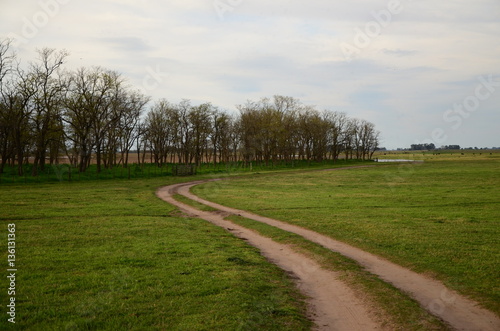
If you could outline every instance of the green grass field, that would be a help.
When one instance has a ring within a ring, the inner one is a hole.
[[[255,176],[205,184],[194,188],[193,192],[209,200],[282,220],[311,229],[388,258],[394,262],[440,279],[447,285],[471,297],[496,313],[500,313],[500,216],[500,155],[485,153],[481,155],[470,152],[462,157],[461,153],[437,155],[430,153],[419,154],[419,159],[425,159],[425,163],[409,164],[381,164],[377,167],[327,172],[285,173]],[[408,154],[379,156],[389,158],[402,158]]]
[[[4,185],[0,187],[1,232],[3,240],[0,258],[4,267],[0,283],[0,301],[2,305],[1,330],[17,329],[44,330],[188,330],[240,329],[302,330],[310,328],[310,322],[304,318],[304,302],[284,272],[267,262],[255,249],[221,229],[201,220],[182,217],[172,207],[154,196],[157,187],[180,179],[157,179],[118,180],[69,183]],[[7,243],[8,224],[16,223],[16,325],[7,322],[6,307],[8,302]]]
[[[283,271],[265,261],[255,249],[224,231],[201,220],[183,217],[171,206],[154,196],[157,187],[175,182],[240,174],[244,176],[227,181],[209,183],[196,187],[194,192],[208,199],[307,227],[384,256],[396,262],[441,279],[448,285],[478,300],[486,307],[500,313],[500,245],[499,241],[500,153],[435,154],[431,153],[378,155],[382,158],[402,158],[425,159],[423,164],[373,164],[377,167],[346,170],[310,172],[305,164],[247,169],[221,167],[211,174],[208,165],[201,176],[178,178],[151,171],[140,179],[127,180],[127,174],[76,178],[71,183],[51,175],[44,179],[3,178],[0,187],[0,215],[3,237],[7,238],[8,224],[16,223],[16,325],[7,322],[8,314],[0,319],[0,329],[65,330],[151,330],[214,330],[307,330],[312,324],[304,317],[305,303]],[[236,217],[238,222],[296,247],[327,265],[343,270],[346,280],[369,292],[390,312],[395,310],[394,323],[408,329],[440,329],[444,327],[400,293],[363,272],[350,261],[291,235]],[[5,265],[0,284],[0,301],[5,308],[8,301],[7,239],[3,240],[0,256]],[[316,164],[313,169],[330,168],[332,164]],[[363,164],[341,161],[336,166]]]

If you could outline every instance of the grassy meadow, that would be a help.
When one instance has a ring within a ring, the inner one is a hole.
[[[274,330],[308,330],[311,324],[304,316],[305,304],[285,273],[265,260],[258,251],[225,231],[201,220],[183,217],[171,206],[154,196],[157,187],[182,179],[167,177],[137,180],[90,181],[73,183],[9,184],[0,186],[1,236],[7,238],[8,224],[16,223],[16,325],[9,323],[5,312],[8,301],[7,256],[7,240],[3,240],[0,256],[4,266],[0,283],[0,301],[3,306],[0,329],[59,330],[210,330],[218,329],[245,330],[265,329]]]
[[[500,223],[500,153],[472,151],[467,153],[436,153],[400,154],[380,153],[378,157],[391,159],[408,158],[426,160],[422,163],[403,164],[377,163],[378,167],[325,172],[282,173],[259,175],[206,184],[193,188],[193,192],[209,200],[282,220],[317,231],[385,257],[399,264],[440,279],[447,285],[471,297],[498,314],[500,310]]]
[[[98,175],[92,172],[80,177],[62,168],[39,178],[3,176],[0,183],[0,217],[5,239],[8,232],[8,224],[16,223],[16,325],[7,322],[8,314],[0,319],[0,329],[59,330],[259,330],[308,330],[312,323],[305,318],[305,302],[285,273],[265,260],[258,251],[225,231],[201,220],[185,217],[154,195],[157,187],[177,182],[240,175],[227,181],[212,182],[193,188],[194,192],[210,200],[283,220],[318,231],[388,258],[400,264],[441,279],[448,285],[472,297],[496,313],[500,313],[500,242],[499,214],[500,206],[500,153],[473,151],[464,153],[378,153],[378,158],[426,160],[416,164],[368,163],[339,161],[336,165],[298,163],[248,168],[236,164],[213,167],[206,165],[193,177],[172,177],[168,169],[132,168],[130,181],[127,169]],[[365,272],[351,261],[296,236],[253,221],[233,217],[234,221],[295,247],[329,267],[341,272],[345,279],[393,317],[389,324],[405,330],[439,330],[447,328],[402,293]],[[334,171],[308,171],[367,163],[376,167]],[[0,301],[4,307],[8,301],[8,278],[1,277]],[[3,241],[0,257],[7,264],[7,240]]]

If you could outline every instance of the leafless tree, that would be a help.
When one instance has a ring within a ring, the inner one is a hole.
[[[178,116],[176,106],[163,99],[155,103],[155,104],[147,115],[145,122],[145,133],[144,137],[148,142],[155,161],[159,165],[167,162],[169,154],[174,153],[174,146],[176,139]]]
[[[141,117],[145,109],[146,104],[150,101],[150,98],[138,92],[131,92],[123,95],[118,102],[117,107],[121,108],[121,116],[119,117],[118,130],[118,145],[121,155],[120,161],[124,167],[128,167],[129,154],[135,142],[139,137],[140,129],[139,131]]]
[[[16,104],[18,100],[13,90],[13,83],[12,76],[16,57],[15,53],[11,52],[10,48],[12,41],[8,39],[0,40],[0,156],[1,160],[0,167],[0,174],[4,171],[5,164],[14,157],[14,150],[13,139],[14,129],[12,125],[14,123],[11,110],[17,108]]]
[[[190,163],[194,158],[194,163],[198,166],[202,163],[203,157],[208,147],[209,138],[212,133],[212,116],[214,111],[212,105],[208,103],[205,103],[198,106],[191,107],[189,111],[188,119],[190,123],[191,132],[192,139],[191,148],[189,152],[190,156]]]
[[[90,163],[92,152],[95,151],[97,167],[97,172],[101,171],[103,148],[105,144],[106,135],[114,128],[119,120],[121,114],[114,105],[116,105],[116,100],[120,95],[123,81],[117,72],[105,70],[99,67],[95,67],[91,69],[81,68],[70,76],[68,94],[65,100],[65,105],[66,111],[63,118],[69,127],[67,137],[74,142],[79,154],[79,171],[84,172]]]
[[[65,60],[68,55],[67,51],[61,51],[57,52],[53,49],[45,48],[38,51],[39,57],[39,63],[32,63],[30,67],[37,85],[39,87],[34,97],[33,129],[34,143],[34,160],[32,170],[32,176],[37,175],[38,169],[44,170],[47,152],[49,147],[56,149],[51,152],[52,159],[57,158],[62,139],[64,134],[62,126],[60,122],[62,109],[62,101],[66,87],[65,82],[58,74],[58,70]]]

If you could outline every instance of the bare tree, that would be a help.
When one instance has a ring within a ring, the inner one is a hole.
[[[176,107],[164,99],[155,103],[155,104],[147,115],[145,122],[145,135],[144,137],[149,143],[155,162],[159,165],[167,162],[169,154],[175,152],[173,150],[176,137],[177,128],[176,126],[178,122],[177,118],[178,116]]]
[[[225,162],[231,161],[236,162],[239,160],[238,152],[241,145],[241,125],[240,121],[236,118],[230,118],[229,129],[227,133],[221,140],[221,145],[227,147],[229,151],[228,157]],[[222,150],[225,148],[222,146]]]
[[[14,130],[11,109],[16,108],[15,104],[17,100],[12,90],[12,76],[16,55],[10,51],[10,46],[12,42],[9,38],[4,40],[0,40],[0,156],[1,160],[0,167],[0,174],[4,171],[5,164],[14,157],[14,151],[13,138]]]
[[[177,132],[175,140],[176,140],[176,147],[178,155],[179,162],[187,164],[191,163],[192,159],[192,153],[191,155],[192,145],[192,139],[193,141],[191,123],[189,116],[190,110],[192,106],[190,100],[184,99],[180,103],[177,107],[178,113],[177,122],[176,124]]]
[[[75,144],[79,154],[79,171],[84,172],[90,163],[93,150],[95,150],[96,157],[97,171],[101,172],[102,156],[105,152],[106,140],[109,135],[110,131],[117,127],[120,117],[122,109],[115,106],[118,104],[117,99],[121,97],[123,80],[119,74],[113,71],[105,70],[99,67],[95,67],[91,69],[81,68],[71,75],[69,86],[69,92],[65,102],[65,106],[66,110],[64,118],[65,123],[69,126],[67,137],[72,140]]]
[[[189,112],[188,119],[190,123],[192,141],[190,153],[191,157],[197,166],[201,165],[210,136],[212,132],[212,119],[213,109],[212,105],[208,103],[205,103],[198,106],[192,107]]]
[[[374,124],[363,119],[360,123],[360,134],[362,155],[362,159],[364,160],[372,158],[373,154],[379,146],[379,137],[380,133],[375,128]]]
[[[212,116],[212,129],[210,137],[211,146],[212,152],[211,156],[214,167],[216,166],[218,159],[220,163],[222,159],[222,149],[221,142],[223,133],[228,131],[229,117],[228,115],[222,112],[215,108],[214,108]]]
[[[240,116],[238,125],[240,140],[242,145],[241,148],[241,153],[246,165],[247,165],[254,161],[260,149],[260,136],[258,119],[259,117],[259,112],[258,105],[250,100],[244,105],[237,106],[240,112]]]
[[[33,176],[37,175],[38,165],[43,171],[45,164],[46,156],[48,148],[51,142],[62,140],[63,134],[62,127],[59,123],[61,117],[63,93],[66,87],[64,81],[61,77],[54,77],[68,55],[66,51],[57,52],[53,49],[45,48],[38,51],[40,63],[31,64],[31,70],[39,88],[34,97],[33,130],[35,148],[34,153],[34,160],[32,174]],[[61,143],[57,143],[52,145],[58,147]]]
[[[373,153],[378,146],[378,140],[379,134],[377,130],[375,130],[375,125],[369,121],[357,119],[352,120],[353,136],[354,144],[356,152],[356,158],[359,159],[365,160],[373,155]]]
[[[123,108],[119,120],[119,148],[121,153],[121,157],[120,161],[123,162],[123,166],[127,168],[129,157],[129,153],[136,140],[139,138],[139,131],[141,116],[147,103],[150,101],[150,98],[143,95],[138,92],[132,92],[125,95],[124,98],[120,100],[118,107]]]
[[[0,41],[0,96],[3,96],[4,87],[7,83],[6,81],[13,71],[14,67],[13,65],[16,59],[16,54],[10,50],[11,45],[13,41],[10,39],[4,39]]]
[[[40,88],[37,82],[36,72],[22,70],[18,64],[16,71],[16,80],[14,88],[8,96],[10,109],[7,110],[10,112],[12,122],[11,123],[13,130],[13,140],[18,168],[18,175],[23,175],[23,165],[28,156],[30,147],[32,147],[33,140],[32,123],[32,114],[34,113],[36,104],[34,98]]]

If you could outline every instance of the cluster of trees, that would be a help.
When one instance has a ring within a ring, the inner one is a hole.
[[[24,163],[33,162],[33,176],[48,164],[55,164],[62,155],[83,173],[93,161],[99,170],[120,165],[127,166],[130,154],[134,149],[141,163],[150,160],[160,165],[169,162],[192,164],[238,161],[271,163],[299,159],[321,161],[327,159],[335,160],[340,157],[364,159],[370,158],[378,146],[379,133],[371,122],[350,118],[345,113],[326,111],[321,112],[312,107],[304,105],[293,97],[276,96],[246,103],[237,107],[239,114],[231,114],[209,104],[193,105],[188,99],[176,104],[163,100],[156,101],[146,113],[150,98],[128,87],[119,73],[97,67],[69,71],[62,68],[68,52],[43,49],[38,51],[39,59],[23,69],[17,61],[16,55],[9,51],[10,40],[0,41],[0,173],[6,164],[16,165],[21,176]]]
[[[443,145],[445,146],[441,146],[440,149],[449,150],[459,150],[461,149],[460,145]]]
[[[138,135],[137,129],[140,124],[141,115],[149,99],[143,95],[128,88],[119,74],[115,72],[96,67],[91,69],[82,68],[75,71],[66,71],[60,70],[68,54],[64,51],[57,52],[52,49],[43,49],[38,51],[39,59],[23,69],[18,63],[15,54],[9,52],[10,40],[0,41],[0,172],[7,163],[17,164],[19,176],[23,173],[23,165],[33,158],[33,175],[44,169],[46,162],[56,163],[61,155],[67,155],[72,163],[78,166],[80,171],[85,171],[94,156],[99,172],[102,166],[109,167],[121,162],[127,163],[126,157]],[[117,162],[117,151],[121,152],[121,158]]]
[[[301,104],[298,100],[291,97],[276,96],[272,99],[265,98],[257,102],[248,102],[244,105],[237,106],[240,112],[238,124],[241,152],[242,156],[245,161],[259,160],[267,163],[282,160],[288,161],[296,159],[322,161],[326,159],[337,160],[343,152],[346,158],[366,159],[371,157],[379,143],[379,133],[372,122],[349,117],[344,113],[325,110],[321,112],[312,107]]]
[[[423,144],[412,144],[410,150],[432,150],[436,149],[436,146],[432,143],[425,143]]]
[[[237,107],[239,115],[231,115],[220,110],[208,103],[194,106],[187,99],[175,105],[163,99],[154,104],[144,122],[144,133],[141,139],[143,151],[151,151],[155,162],[159,164],[167,162],[195,163],[208,162],[226,162],[242,160],[246,162],[260,162],[268,164],[280,161],[290,162],[296,159],[320,161],[328,159],[337,160],[343,152],[346,158],[366,159],[371,157],[379,142],[379,133],[375,128],[374,124],[367,121],[349,118],[345,113],[326,111],[321,112],[309,106],[305,106],[293,97],[275,96],[271,98],[264,98],[257,102],[251,101]]]

